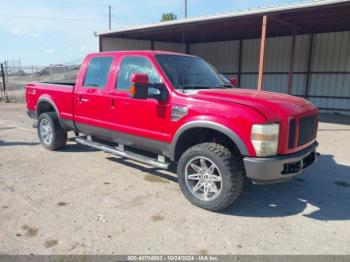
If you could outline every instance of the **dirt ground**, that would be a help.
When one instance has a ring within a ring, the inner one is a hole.
[[[212,213],[193,206],[183,197],[174,174],[156,169],[78,145],[71,141],[64,151],[50,153],[39,144],[35,129],[31,128],[31,120],[26,116],[24,104],[0,104],[0,254],[350,254],[350,122],[348,118],[331,115],[323,115],[318,134],[320,156],[318,162],[302,176],[288,183],[265,186],[254,186],[247,183],[242,195],[236,204],[223,213]]]

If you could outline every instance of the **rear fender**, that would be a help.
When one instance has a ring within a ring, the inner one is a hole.
[[[53,100],[48,96],[41,96],[38,100],[36,107],[36,110],[37,118],[39,118],[39,107],[41,102],[46,102],[50,104],[54,109],[55,113],[57,114],[60,125],[64,128],[66,128],[66,127],[63,122],[60,116],[60,112],[57,107]]]

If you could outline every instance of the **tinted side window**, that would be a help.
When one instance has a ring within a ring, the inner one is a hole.
[[[144,57],[130,56],[123,59],[119,68],[118,76],[116,86],[117,89],[122,90],[129,90],[131,84],[130,80],[133,73],[142,73],[147,74],[149,78],[149,82],[152,84],[161,83],[161,79],[158,73],[153,66],[149,60]]]
[[[112,63],[113,58],[111,57],[94,57],[96,58],[92,58],[88,66],[87,71],[85,77],[83,86],[97,87],[101,88],[105,87],[108,78],[110,67]]]

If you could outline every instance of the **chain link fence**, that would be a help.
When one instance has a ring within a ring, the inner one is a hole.
[[[24,98],[24,92],[26,84],[32,82],[46,81],[63,82],[75,82],[76,76],[78,72],[80,66],[79,64],[69,65],[32,66],[7,66],[5,62],[3,65],[3,71],[4,77],[0,79],[0,101],[11,102],[22,102]]]

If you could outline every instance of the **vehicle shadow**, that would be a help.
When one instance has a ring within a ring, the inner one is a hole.
[[[127,166],[138,170],[155,176],[158,177],[169,180],[169,181],[177,183],[177,179],[176,174],[175,167],[173,166],[170,167],[169,172],[174,173],[174,176],[163,173],[160,169],[152,167],[145,167],[134,163],[129,161],[128,159],[120,157],[116,157],[112,156],[113,157],[107,157],[108,160]]]
[[[67,144],[64,148],[59,151],[62,152],[91,152],[100,151],[100,150],[90,147],[78,144],[79,143],[73,143],[71,144]]]
[[[40,144],[41,143],[36,142],[32,142],[16,141],[12,142],[1,140],[0,141],[0,146],[32,146]]]
[[[316,164],[305,171],[304,175],[286,183],[270,185],[257,186],[247,183],[240,197],[234,205],[222,213],[229,215],[242,216],[249,217],[280,217],[289,216],[301,213],[303,216],[318,220],[350,220],[350,166],[342,165],[335,162],[332,155],[320,155]]]
[[[316,164],[305,171],[303,175],[285,183],[266,185],[253,185],[246,179],[245,186],[239,199],[230,207],[221,213],[226,215],[230,215],[248,217],[283,217],[290,216],[302,213],[303,216],[318,220],[350,220],[350,166],[342,165],[335,162],[333,155],[320,155]],[[148,168],[132,162],[124,158],[118,158],[113,156],[106,158],[109,160],[173,182],[177,182],[175,165],[169,170],[173,175],[164,174],[157,168]]]

